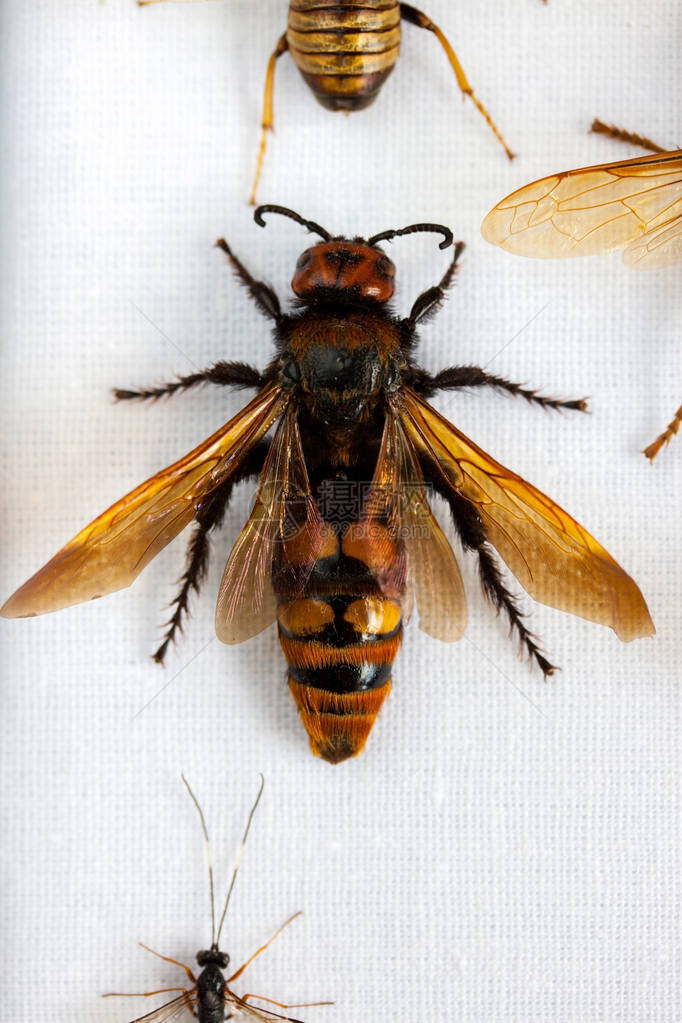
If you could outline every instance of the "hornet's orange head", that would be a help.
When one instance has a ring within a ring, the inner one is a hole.
[[[351,290],[359,296],[383,303],[389,300],[394,292],[395,265],[379,248],[359,240],[336,239],[332,241],[320,243],[304,251],[298,259],[291,286],[297,296],[304,299],[321,288],[343,291]]]

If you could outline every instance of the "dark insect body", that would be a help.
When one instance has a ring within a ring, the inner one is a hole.
[[[286,32],[280,37],[268,63],[264,94],[261,143],[250,201],[254,205],[266,147],[267,132],[274,128],[273,102],[275,66],[279,57],[288,52],[317,100],[328,110],[350,112],[364,109],[372,103],[395,65],[400,51],[402,23],[406,22],[433,33],[444,49],[462,94],[470,97],[511,160],[513,155],[486,109],[477,98],[450,43],[438,26],[426,15],[411,5],[391,0],[290,0]],[[163,0],[137,0],[141,6]]]
[[[264,371],[227,361],[156,388],[115,392],[119,399],[153,399],[206,382],[258,389],[255,399],[207,441],[133,491],[88,526],[6,602],[0,613],[10,617],[39,614],[128,586],[149,560],[194,518],[187,567],[163,643],[155,655],[160,662],[181,628],[191,591],[198,588],[206,570],[209,534],[221,521],[235,483],[260,475],[254,507],[228,558],[217,601],[216,633],[227,644],[249,639],[276,621],[288,668],[288,681],[315,753],[334,764],[361,751],[391,684],[392,666],[414,598],[419,602],[419,628],[444,642],[459,639],[466,629],[466,599],[455,556],[429,507],[429,490],[444,496],[463,547],[476,553],[483,590],[495,609],[504,612],[523,649],[546,675],[553,672],[501,577],[493,546],[534,599],[610,627],[625,641],[654,632],[644,599],[633,581],[589,533],[543,493],[488,456],[425,401],[438,390],[490,386],[544,408],[584,410],[584,402],[549,399],[475,366],[454,366],[432,376],[416,364],[417,325],[435,313],[454,278],[461,242],[440,282],[418,295],[407,318],[396,317],[390,307],[396,269],[378,243],[416,230],[442,233],[441,249],[452,242],[452,233],[441,225],[421,224],[363,239],[332,238],[322,227],[280,207],[264,206],[255,211],[258,224],[267,210],[288,215],[324,239],[300,255],[291,285],[297,297],[293,312],[283,313],[274,291],[251,276],[223,240],[218,243],[262,313],[274,322],[276,355]]]
[[[654,154],[623,161],[575,169],[551,175],[524,186],[507,196],[490,211],[482,223],[482,233],[486,240],[518,255],[540,258],[559,258],[598,254],[622,248],[624,265],[638,269],[657,269],[682,262],[682,150],[667,151],[646,137],[628,132],[595,119],[591,131],[650,150]],[[643,452],[651,462],[663,446],[671,440],[682,424],[682,405],[667,427]]]
[[[301,914],[294,914],[252,955],[228,978],[223,975],[230,962],[230,956],[219,949],[220,935],[237,875],[241,858],[254,814],[262,794],[264,782],[261,775],[261,786],[250,813],[242,840],[240,854],[228,891],[217,933],[215,923],[214,885],[209,839],[203,812],[184,775],[183,781],[198,811],[207,850],[211,904],[212,940],[210,948],[197,953],[196,959],[201,971],[197,977],[189,966],[175,959],[158,954],[145,945],[141,946],[164,961],[182,967],[192,987],[179,986],[131,995],[118,992],[109,993],[102,997],[150,997],[169,992],[181,992],[175,998],[153,1011],[135,1019],[131,1023],[168,1023],[172,1020],[186,1019],[190,1016],[202,1023],[223,1023],[227,1020],[239,1017],[266,1023],[276,1020],[298,1023],[303,1021],[249,1003],[254,997],[285,1009],[334,1004],[329,1002],[301,1003],[297,1005],[289,1005],[252,993],[239,996],[228,986],[241,975],[249,964],[269,946],[288,924]]]

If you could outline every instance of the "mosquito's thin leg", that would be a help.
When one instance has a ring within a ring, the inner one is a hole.
[[[116,992],[111,992],[103,994],[102,997],[149,997],[163,993],[178,992],[188,993],[188,989],[181,987],[168,987],[170,988],[160,989],[154,991],[130,993]],[[155,2],[155,0],[146,0],[146,2]]]
[[[180,961],[165,956],[157,952],[145,944],[140,942],[141,947],[148,951],[152,954],[164,961],[178,966],[185,970],[186,974],[194,985],[197,981],[190,967]],[[177,990],[186,990],[181,988]]]
[[[205,383],[210,383],[225,386],[261,388],[267,382],[257,369],[244,363],[221,361],[206,369],[188,375],[180,376],[175,380],[151,387],[142,387],[134,390],[130,389],[114,388],[113,393],[115,400],[148,400],[155,401],[162,397],[173,395],[179,391],[183,391]]]
[[[647,458],[651,461],[655,458],[661,448],[669,443],[673,436],[677,434],[679,429],[682,424],[682,405],[675,414],[673,419],[664,431],[659,435],[657,439],[645,448],[643,452]]]
[[[331,1005],[336,1003],[329,1001],[320,1001],[309,1003],[282,1003],[273,999],[253,993],[249,993],[240,997],[241,1002],[246,1002],[250,999],[257,998],[255,999],[273,1004],[285,1009],[316,1006],[327,1005]]]
[[[667,151],[646,137],[633,133],[628,132],[613,125],[608,125],[595,118],[591,126],[590,131],[596,133],[603,134],[621,141],[636,145],[655,153],[663,153]]]
[[[428,393],[432,394],[439,390],[452,390],[462,388],[481,386],[489,386],[517,397],[523,397],[528,403],[538,405],[544,408],[556,410],[565,409],[587,412],[587,399],[563,400],[541,395],[534,389],[529,389],[520,384],[487,372],[481,367],[471,365],[450,367],[426,377],[420,372],[417,378],[418,387],[428,388]]]
[[[249,200],[250,205],[256,205],[256,194],[261,175],[267,140],[267,132],[273,129],[274,118],[273,111],[273,100],[275,65],[278,58],[288,50],[288,44],[285,32],[280,38],[274,50],[269,59],[267,69],[265,82],[260,143],[256,170]]]
[[[267,942],[263,945],[242,964],[235,973],[228,978],[228,983],[238,978],[252,961],[261,953],[268,948],[283,930],[296,918],[302,914],[300,910],[285,921],[270,938]]]
[[[467,79],[459,61],[449,42],[441,30],[431,21],[429,17],[409,4],[400,3],[400,11],[402,19],[434,33],[445,51],[462,93],[469,96],[503,147],[509,159],[513,159],[515,155],[509,148],[497,127],[486,109],[475,95]]]
[[[189,3],[193,2],[197,2],[197,0],[137,0],[138,6],[143,6],[155,3],[162,2],[185,2]]]

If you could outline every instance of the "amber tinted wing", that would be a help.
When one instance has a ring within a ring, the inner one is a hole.
[[[447,484],[474,505],[481,518],[489,539],[521,584],[534,599],[553,607],[611,627],[622,641],[627,641],[655,632],[644,598],[637,586],[601,545],[581,526],[549,498],[517,475],[498,463],[469,440],[432,407],[407,388],[400,393],[402,422],[420,457],[439,471]]]
[[[225,999],[226,1007],[230,1009],[235,1017],[246,1017],[253,1020],[262,1021],[262,1023],[270,1023],[274,1020],[286,1021],[286,1023],[305,1023],[302,1020],[261,1007],[254,1006],[249,1002],[245,1001],[230,990],[226,990],[225,995]],[[233,1018],[227,1015],[226,1019]],[[260,997],[256,995],[252,997]]]
[[[465,633],[467,622],[466,596],[454,552],[431,511],[422,475],[412,443],[407,436],[394,407],[390,405],[386,416],[380,451],[372,483],[364,505],[361,527],[370,534],[380,535],[380,529],[388,528],[389,535],[403,543],[407,554],[407,605],[412,596],[417,600],[420,629],[432,637],[448,642],[459,640]],[[391,592],[390,582],[384,588]]]
[[[184,1019],[188,1021],[195,1019],[194,1012],[197,1002],[197,993],[195,989],[174,999],[157,1009],[135,1019],[130,1023],[171,1023],[171,1021],[179,1021]]]
[[[682,212],[677,216],[668,222],[653,228],[634,241],[627,245],[623,253],[623,262],[628,266],[633,268],[656,269],[670,265],[674,263],[682,262]]]
[[[161,551],[191,520],[198,501],[230,477],[248,450],[264,435],[281,412],[283,399],[277,386],[269,385],[224,426],[183,458],[155,475],[120,500],[87,526],[8,599],[0,611],[4,617],[33,616],[92,599],[128,586],[155,555]]]
[[[230,644],[241,642],[261,632],[276,619],[276,600],[272,586],[272,573],[278,572],[287,591],[300,592],[322,546],[325,527],[317,505],[311,493],[302,448],[295,406],[291,403],[277,428],[261,476],[253,510],[235,543],[224,571],[217,602],[215,621],[216,634],[221,641]]]
[[[535,257],[554,258],[598,253],[628,246],[623,259],[628,265],[646,268],[660,267],[682,259],[682,149],[666,153],[649,155],[630,160],[578,169],[550,176],[527,185],[512,193],[495,206],[482,222],[482,234],[486,240],[516,254]]]

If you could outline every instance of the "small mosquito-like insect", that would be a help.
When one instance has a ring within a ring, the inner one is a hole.
[[[276,351],[266,370],[227,361],[158,387],[114,392],[119,399],[153,400],[204,383],[254,388],[258,392],[248,405],[200,446],[135,489],[87,526],[11,597],[0,610],[6,618],[41,614],[127,587],[147,563],[191,521],[195,522],[185,574],[164,639],[154,658],[160,662],[182,627],[190,596],[206,575],[210,534],[221,522],[236,482],[260,477],[253,509],[227,560],[217,601],[216,634],[225,643],[237,643],[256,635],[275,622],[288,667],[288,683],[315,753],[333,764],[360,753],[391,686],[392,668],[414,600],[418,601],[420,629],[448,643],[463,637],[468,605],[456,557],[431,509],[429,494],[444,496],[463,547],[476,555],[483,592],[497,611],[503,611],[522,648],[546,676],[553,672],[503,579],[493,547],[534,600],[612,628],[624,642],[654,633],[645,600],[635,583],[596,540],[550,498],[477,447],[425,400],[440,390],[488,386],[546,409],[585,410],[585,401],[548,398],[477,366],[452,366],[432,375],[416,363],[417,328],[437,311],[454,279],[461,243],[441,281],[417,296],[407,317],[396,317],[391,308],[396,268],[378,243],[422,230],[443,235],[442,248],[452,244],[452,231],[440,224],[417,224],[363,238],[332,237],[324,228],[283,207],[262,206],[254,214],[260,225],[266,211],[287,215],[323,239],[299,256],[291,285],[298,300],[291,312],[283,313],[277,295],[264,283],[254,279],[223,240],[219,244],[262,313],[273,321]]]
[[[462,94],[470,97],[511,160],[513,155],[486,109],[476,96],[450,43],[439,27],[425,14],[409,4],[391,0],[336,0],[290,0],[287,28],[278,41],[268,63],[264,92],[261,141],[250,201],[254,205],[266,148],[267,134],[274,126],[273,103],[275,65],[279,57],[288,52],[317,100],[328,110],[349,112],[364,109],[372,103],[397,61],[401,43],[401,25],[405,22],[432,32],[443,47]],[[163,0],[137,0],[140,7]]]
[[[666,151],[646,137],[630,133],[595,120],[591,130],[651,150],[653,154],[618,162],[580,168],[552,175],[523,186],[498,203],[482,221],[482,234],[486,240],[514,254],[542,258],[557,258],[589,255],[622,249],[624,265],[638,269],[656,269],[682,262],[682,150]],[[682,405],[668,426],[653,443],[643,450],[650,461],[678,430],[682,422]]]
[[[300,912],[294,914],[254,953],[229,977],[223,976],[230,960],[229,955],[219,949],[220,936],[253,817],[261,797],[264,783],[262,775],[259,791],[248,818],[238,857],[229,888],[217,932],[215,925],[215,909],[212,859],[207,827],[202,809],[183,774],[182,779],[198,811],[207,851],[211,905],[212,936],[210,949],[197,952],[196,960],[201,971],[197,977],[189,966],[177,960],[157,953],[146,945],[141,946],[164,961],[183,968],[191,986],[179,986],[135,994],[112,992],[102,997],[149,997],[172,992],[180,992],[177,996],[157,1009],[136,1019],[131,1023],[168,1023],[191,1016],[203,1023],[220,1023],[237,1017],[264,1022],[283,1019],[289,1023],[303,1023],[294,1017],[283,1015],[272,1010],[250,1004],[252,999],[268,1002],[283,1009],[334,1004],[330,1002],[287,1004],[252,993],[238,995],[229,987],[255,958],[268,947],[289,923],[299,916]]]

